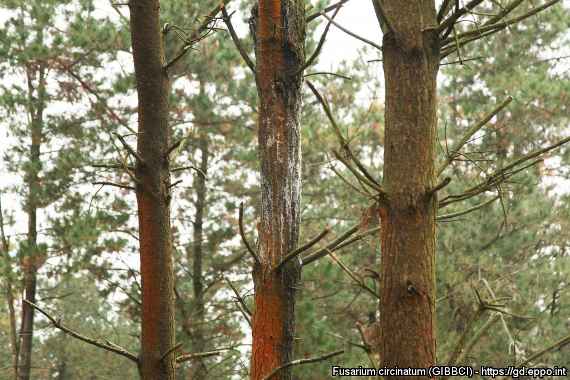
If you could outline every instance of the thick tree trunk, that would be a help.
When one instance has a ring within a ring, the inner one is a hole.
[[[164,65],[164,55],[161,29],[159,23],[159,0],[133,0],[129,3],[131,14],[131,33],[138,97],[139,132],[137,150],[141,160],[137,159],[135,174],[139,182],[136,186],[138,208],[142,287],[142,322],[141,353],[139,366],[142,380],[169,380],[175,378],[174,363],[174,330],[173,273],[169,202],[170,204],[170,184],[169,163],[167,155],[169,146],[168,103],[169,81]]]
[[[26,201],[26,209],[28,217],[27,245],[20,259],[23,273],[24,298],[32,303],[36,303],[36,294],[37,272],[41,263],[37,243],[37,211],[39,207],[40,187],[39,173],[41,169],[40,152],[42,136],[43,116],[45,105],[45,68],[41,65],[37,71],[27,68],[28,96],[28,111],[31,122],[30,164],[26,172],[25,180],[28,187],[28,193]],[[31,371],[34,318],[34,308],[23,302],[22,309],[19,351],[20,357],[18,375],[20,380],[29,380]],[[33,82],[37,74],[38,84],[35,89]]]
[[[193,262],[192,273],[193,292],[192,329],[192,346],[194,352],[205,352],[206,342],[204,334],[205,316],[204,280],[203,275],[203,244],[204,238],[203,225],[206,209],[206,198],[207,194],[206,179],[200,173],[196,173],[194,179],[196,195],[195,205],[196,209],[193,232],[192,257],[188,258]],[[198,146],[201,154],[200,165],[200,170],[205,174],[208,168],[209,148],[209,143],[206,131],[200,129],[198,141]],[[196,360],[191,362],[189,379],[205,379],[207,374],[207,369],[201,360]],[[203,90],[203,85],[201,85],[201,91],[205,97]]]
[[[381,263],[381,299],[380,303],[381,321],[381,365],[391,367],[427,367],[435,364],[435,235],[436,197],[429,191],[436,185],[434,172],[436,128],[436,82],[439,60],[439,48],[436,27],[435,0],[403,1],[385,0],[381,2],[383,14],[388,18],[381,23],[385,32],[383,43],[383,59],[386,88],[384,175],[383,183],[388,200],[381,209],[382,228],[381,233],[382,258]]]
[[[256,78],[259,100],[258,134],[261,165],[261,179],[262,193],[261,220],[259,224],[259,250],[260,264],[255,266],[253,274],[255,289],[255,310],[253,318],[253,343],[251,365],[251,379],[260,380],[278,367],[292,360],[293,356],[295,294],[300,275],[300,265],[298,259],[292,260],[280,270],[273,270],[288,252],[294,249],[298,242],[300,218],[301,160],[299,120],[301,97],[302,75],[299,71],[305,59],[304,48],[305,27],[304,0],[260,0],[252,12],[256,42],[255,49],[257,61]],[[291,370],[287,369],[279,372],[273,379],[291,379]]]

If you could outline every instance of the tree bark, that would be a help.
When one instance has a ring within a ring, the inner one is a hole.
[[[426,368],[435,364],[436,354],[435,329],[435,221],[437,201],[436,195],[429,191],[435,186],[434,166],[435,162],[436,116],[437,102],[436,83],[439,61],[439,43],[437,31],[435,0],[405,1],[385,0],[375,4],[379,15],[383,13],[386,20],[380,20],[384,30],[383,47],[383,63],[386,88],[384,172],[383,183],[388,199],[381,208],[381,299],[380,303],[381,321],[381,366]],[[407,377],[394,377],[400,380]]]
[[[196,209],[193,232],[192,256],[188,259],[192,261],[193,304],[192,317],[192,346],[194,352],[205,352],[206,342],[204,334],[205,316],[205,306],[203,268],[203,242],[204,238],[203,225],[206,209],[206,199],[207,193],[206,180],[200,173],[196,173],[194,179],[196,195],[195,205]],[[204,126],[199,130],[198,145],[201,155],[199,168],[203,173],[207,173],[209,154],[209,144],[207,132],[203,130]],[[202,379],[206,378],[207,370],[202,360],[193,360],[190,367],[190,379]],[[204,83],[201,81],[201,95],[206,96],[204,89]]]
[[[23,274],[24,298],[32,303],[36,303],[36,294],[37,274],[40,264],[37,240],[37,211],[39,207],[40,185],[39,175],[41,168],[40,155],[45,104],[45,67],[41,64],[37,70],[28,67],[26,72],[28,88],[28,113],[30,118],[31,140],[29,155],[30,163],[26,171],[25,181],[28,188],[26,203],[26,208],[28,220],[26,247],[20,258]],[[22,310],[20,336],[19,365],[18,375],[20,380],[30,380],[33,341],[34,309],[29,304],[22,302]],[[33,82],[36,75],[38,83],[35,89]]]
[[[19,366],[19,344],[16,327],[16,313],[14,303],[13,284],[14,278],[12,268],[12,261],[10,257],[10,246],[4,230],[4,218],[2,206],[0,198],[0,237],[2,245],[2,255],[4,270],[4,280],[6,283],[5,293],[6,297],[6,301],[9,313],[10,344],[11,348],[13,372],[13,379],[18,380]]]
[[[174,312],[173,273],[170,218],[170,180],[168,154],[169,145],[168,104],[169,80],[164,65],[164,53],[161,29],[159,23],[159,0],[133,0],[129,3],[131,15],[131,33],[138,99],[138,131],[137,150],[140,157],[137,161],[135,173],[137,179],[136,192],[138,209],[142,288],[142,321],[141,352],[139,366],[142,380],[169,380],[175,378],[174,335]]]
[[[301,163],[299,120],[301,101],[302,75],[299,71],[305,60],[304,46],[305,28],[304,1],[300,0],[260,0],[252,13],[256,59],[256,79],[259,102],[258,137],[261,166],[261,220],[258,226],[259,238],[258,255],[261,263],[255,265],[253,275],[255,290],[255,310],[253,318],[253,343],[250,375],[253,380],[263,379],[276,368],[293,360],[294,322],[295,297],[301,269],[298,259],[294,259],[277,271],[273,270],[281,261],[285,255],[297,246],[299,234],[300,215]],[[274,380],[291,379],[291,369],[284,369],[274,376]]]

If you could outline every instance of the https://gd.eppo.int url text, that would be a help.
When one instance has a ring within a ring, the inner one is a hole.
[[[553,377],[568,377],[568,368],[563,366],[545,367],[519,367],[511,366],[499,368],[482,366],[478,367],[466,366],[432,366],[428,368],[409,368],[391,367],[369,368],[360,366],[358,367],[351,367],[331,366],[331,374],[333,377],[364,376],[375,376],[390,377],[394,376],[433,377],[443,376],[450,377],[466,377],[471,378],[476,375],[493,378],[500,376],[504,376],[513,378],[526,377],[536,378]]]

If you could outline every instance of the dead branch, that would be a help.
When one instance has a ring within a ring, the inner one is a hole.
[[[334,150],[332,152],[336,159],[342,163],[358,180],[361,183],[366,185],[372,189],[377,193],[381,194],[385,200],[388,196],[384,193],[383,189],[369,179],[370,174],[366,175],[367,174],[362,174],[351,165],[346,158],[343,157],[340,153]]]
[[[332,5],[325,8],[321,11],[307,16],[306,21],[308,23],[316,19],[317,18],[322,16],[327,13],[336,9],[343,6],[343,5],[349,1],[350,0],[342,0]]]
[[[323,46],[326,40],[327,35],[330,29],[331,24],[335,17],[336,17],[342,6],[342,5],[335,9],[331,19],[327,17],[329,21],[326,26],[315,50],[308,60],[295,72],[293,76],[299,75],[305,71],[305,69],[309,68],[319,56]]]
[[[222,6],[221,9],[223,17],[223,20],[227,27],[231,37],[240,55],[250,69],[255,74],[256,70],[255,65],[245,50],[239,39],[231,21],[231,15],[228,15],[227,11],[225,6]]]
[[[224,278],[228,285],[234,293],[239,306],[242,313],[244,317],[248,323],[251,328],[252,326],[252,321],[251,323],[252,314],[248,307],[247,306],[244,300],[241,296],[238,291],[231,282],[228,278]]]
[[[115,183],[113,182],[104,181],[100,181],[98,182],[94,182],[91,184],[95,185],[110,186],[120,188],[126,190],[136,190],[135,187],[127,185]]]
[[[168,185],[168,189],[174,188],[176,186],[182,183],[184,181],[181,179],[179,180],[174,182]]]
[[[312,72],[314,73],[309,73],[304,75],[305,78],[312,76],[319,75],[326,75],[335,76],[344,79],[348,80],[352,80],[352,78],[348,76],[336,73],[330,72]]]
[[[548,353],[557,349],[561,349],[565,346],[570,344],[570,335],[569,335],[540,351],[532,355],[527,359],[518,364],[519,367],[527,365],[533,362],[540,357]]]
[[[88,165],[94,168],[117,169],[123,169],[123,165],[121,164],[92,164]],[[130,166],[127,167],[131,170],[134,170],[134,167]]]
[[[165,153],[165,158],[168,159],[168,158],[172,152],[180,146],[185,139],[186,138],[181,138],[171,145],[167,150],[166,155]]]
[[[266,376],[263,380],[269,380],[279,372],[284,369],[294,366],[313,363],[323,361],[333,357],[344,353],[344,350],[341,350],[329,353],[316,357],[304,359],[300,359],[294,360],[279,367],[273,370],[270,374]]]
[[[483,203],[477,205],[468,209],[454,213],[446,214],[437,217],[436,220],[438,221],[442,221],[455,218],[466,215],[470,213],[480,209],[494,202],[498,199],[499,199],[499,196],[497,196]]]
[[[373,0],[373,4],[375,11],[377,17],[380,24],[381,28],[385,35],[391,32],[395,33],[395,30],[392,24],[389,20],[381,2],[381,0]],[[385,24],[387,30],[383,29]]]
[[[341,180],[343,182],[346,184],[355,191],[361,195],[367,198],[373,198],[374,196],[369,190],[369,189],[364,186],[362,186],[362,190],[357,187],[353,184],[347,179],[338,171],[335,169],[333,165],[331,165],[330,168]]]
[[[372,188],[379,196],[381,200],[386,201],[388,198],[380,184],[369,172],[366,168],[352,152],[347,141],[342,134],[340,128],[337,123],[327,102],[322,96],[316,88],[313,83],[307,80],[306,83],[313,93],[321,105],[338,139],[341,146],[348,156],[356,165],[360,173],[353,168],[341,155],[334,151],[333,152],[336,158],[344,164],[355,176],[360,182],[365,184]]]
[[[496,115],[500,112],[508,105],[512,102],[513,98],[509,95],[505,100],[489,113],[483,117],[481,121],[469,128],[463,136],[453,147],[450,152],[448,152],[446,160],[445,160],[437,171],[437,176],[441,175],[444,170],[446,169],[456,156],[457,154],[470,139],[476,133],[483,127]]]
[[[348,29],[343,27],[325,14],[323,14],[324,19],[325,18],[332,24],[340,30],[352,37],[373,47],[379,50],[380,51],[382,51],[382,47],[374,42],[356,34]]]
[[[180,343],[172,347],[163,354],[161,358],[161,361],[163,361],[172,353],[179,350],[183,345],[184,344]]]
[[[257,254],[253,249],[247,239],[244,231],[243,220],[244,205],[241,201],[239,208],[238,221],[239,219],[239,230],[242,240],[248,251],[253,257],[257,265],[260,265],[261,263],[260,259]]]
[[[518,23],[560,2],[560,0],[552,0],[542,5],[534,8],[528,12],[520,16],[512,18],[513,19],[502,21],[497,21],[496,23],[479,27],[473,30],[461,33],[456,36],[459,41],[458,46],[463,46],[471,42],[481,39],[504,29],[511,25]],[[457,47],[446,48],[445,46],[455,41],[452,39],[448,38],[443,40],[441,44],[442,48],[440,58],[442,59],[448,55],[456,51]]]
[[[440,23],[447,14],[450,8],[451,2],[454,0],[444,0],[438,12],[437,17],[437,22]]]
[[[218,355],[229,350],[225,349],[220,349],[222,350],[217,350],[205,352],[193,353],[185,354],[181,355],[176,358],[176,363],[178,364],[183,363],[187,361],[205,358]]]
[[[504,18],[526,0],[515,0],[502,9],[500,13],[495,16],[492,17],[486,21],[483,25],[484,26],[494,24],[500,21]]]
[[[121,125],[127,129],[132,133],[136,133],[136,131],[129,126],[127,121],[123,120],[107,103],[105,99],[92,87],[85,81],[76,73],[72,69],[72,65],[70,66],[63,66],[62,69],[73,78],[78,81],[82,88],[95,97],[103,107],[108,115],[116,122]]]
[[[331,258],[350,278],[361,288],[378,299],[380,299],[379,294],[365,284],[363,280],[361,279],[336,256],[331,250],[327,249],[327,253]]]
[[[283,259],[274,269],[274,271],[278,271],[288,262],[302,253],[306,251],[323,239],[330,231],[330,227],[327,226],[322,232],[308,242],[302,246],[294,250],[286,255]]]
[[[110,352],[120,355],[138,364],[138,357],[134,354],[114,343],[107,341],[103,342],[83,335],[63,325],[60,319],[56,319],[49,314],[37,305],[25,299],[22,301],[39,311],[43,315],[51,322],[53,326],[65,333],[77,339]]]
[[[327,255],[329,250],[334,252],[364,238],[365,237],[380,230],[380,227],[376,227],[363,232],[351,238],[352,235],[358,231],[360,225],[356,225],[351,228],[344,233],[338,238],[323,248],[318,249],[306,255],[302,260],[302,264],[303,266],[311,263]]]
[[[189,169],[196,171],[200,176],[206,180],[208,179],[206,175],[200,168],[190,165],[189,166],[185,166],[173,168],[170,171],[174,173],[175,172],[176,172],[187,170],[191,170]]]
[[[428,196],[432,196],[447,186],[448,186],[452,179],[449,177],[445,177],[442,181],[432,188],[433,189],[428,190],[427,194]]]
[[[211,10],[208,15],[204,17],[204,20],[189,38],[187,38],[186,42],[179,53],[171,60],[165,65],[164,69],[167,70],[175,64],[191,49],[192,45],[207,37],[214,28],[211,25],[212,21],[215,21],[218,14],[231,0],[221,0],[220,4]]]
[[[478,184],[460,194],[454,195],[450,195],[443,199],[439,207],[441,208],[453,203],[465,200],[489,190],[521,171],[542,161],[542,158],[537,160],[532,161],[532,160],[569,142],[570,142],[570,137],[561,140],[544,148],[536,150],[508,164],[491,175],[485,181]],[[522,167],[517,168],[517,166],[527,163],[528,161],[532,162]]]
[[[128,144],[124,138],[124,137],[117,133],[113,133],[114,136],[120,141],[123,146],[128,152],[130,154],[136,159],[139,164],[144,165],[144,161],[140,155]]]
[[[454,24],[464,15],[484,1],[485,0],[472,0],[463,7],[456,11],[450,16],[439,24],[438,31],[441,35],[441,33],[448,34],[451,29],[452,29]]]
[[[496,314],[486,321],[483,325],[471,339],[464,349],[461,352],[458,356],[456,360],[457,363],[461,363],[463,361],[464,357],[468,355],[480,340],[492,326],[494,324],[500,319],[500,314]]]

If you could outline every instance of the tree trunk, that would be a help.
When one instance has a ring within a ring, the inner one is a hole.
[[[381,321],[381,366],[425,368],[435,364],[436,355],[435,332],[435,221],[437,200],[430,190],[434,188],[435,176],[434,172],[437,104],[436,83],[439,61],[439,45],[436,24],[435,0],[406,1],[383,0],[381,12],[376,3],[377,14],[386,16],[380,23],[384,30],[383,49],[383,60],[386,89],[384,172],[383,183],[388,199],[380,209],[382,223],[381,236],[382,259],[381,266],[381,299],[380,303]]]
[[[259,0],[258,6],[254,7],[252,21],[254,25],[255,49],[257,61],[256,78],[259,101],[258,135],[261,166],[261,178],[262,196],[258,254],[261,263],[255,265],[253,275],[255,290],[255,310],[253,318],[253,343],[251,365],[251,379],[260,380],[278,367],[292,360],[295,322],[294,317],[295,296],[301,271],[298,259],[292,260],[280,270],[273,270],[281,261],[285,255],[297,246],[299,234],[300,214],[301,161],[299,119],[301,100],[302,75],[299,71],[305,59],[304,48],[305,27],[304,0]],[[290,368],[279,372],[273,379],[291,379]]]
[[[21,259],[24,287],[24,298],[32,303],[36,303],[36,293],[37,273],[40,264],[37,240],[37,211],[39,207],[40,187],[39,173],[41,169],[40,152],[42,136],[43,116],[45,105],[45,68],[41,64],[37,71],[27,68],[28,99],[28,111],[31,122],[30,164],[26,171],[25,181],[28,187],[28,193],[26,201],[26,209],[28,217],[28,223],[26,249],[22,253]],[[20,380],[29,380],[31,371],[33,336],[34,308],[23,302],[21,320],[19,362],[20,366],[18,375]],[[38,87],[34,88],[33,80],[37,74]]]
[[[170,177],[167,153],[169,148],[168,101],[169,84],[167,72],[164,68],[164,54],[161,29],[159,23],[159,0],[133,0],[129,3],[131,14],[131,33],[138,98],[139,129],[137,150],[140,157],[137,161],[135,173],[138,181],[136,188],[138,209],[142,288],[142,322],[141,353],[139,366],[142,380],[169,380],[175,378],[174,335],[173,270],[171,243],[170,212]]]
[[[192,257],[188,258],[193,262],[192,273],[193,292],[192,329],[192,346],[194,352],[201,352],[205,351],[206,343],[204,335],[205,315],[204,281],[203,276],[203,267],[202,263],[203,255],[203,241],[204,239],[203,226],[206,208],[206,197],[207,193],[206,180],[200,173],[196,173],[194,179],[196,195],[195,205],[196,209],[193,232]],[[209,144],[207,132],[203,130],[204,126],[202,126],[199,132],[198,145],[201,156],[199,169],[205,174],[208,168],[209,148]],[[189,379],[205,379],[207,374],[207,369],[202,360],[195,360],[191,362],[190,371],[190,375]],[[201,95],[206,96],[203,82],[201,82]]]
[[[13,285],[14,278],[12,268],[12,261],[10,257],[10,246],[4,230],[4,220],[3,211],[0,198],[0,237],[2,245],[2,255],[4,271],[4,280],[6,284],[5,292],[6,296],[6,301],[9,313],[10,344],[11,348],[13,372],[13,379],[18,380],[19,366],[19,344],[16,327],[16,313],[14,304]]]

